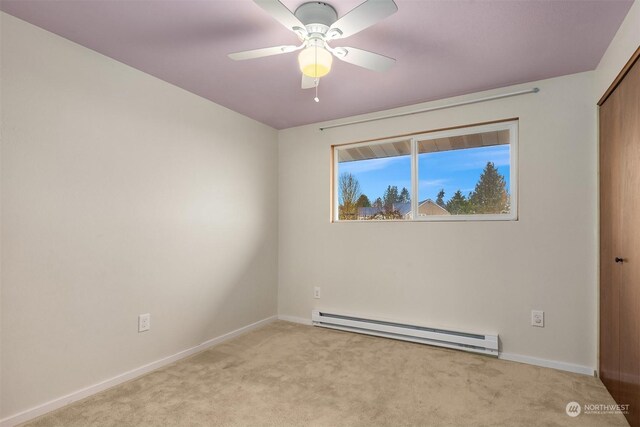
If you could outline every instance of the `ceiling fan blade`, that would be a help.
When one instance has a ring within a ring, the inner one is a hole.
[[[332,39],[345,38],[361,31],[373,25],[396,12],[399,9],[393,0],[367,0],[333,23],[327,33],[328,37]]]
[[[229,58],[236,60],[244,60],[258,58],[275,55],[292,52],[299,49],[299,46],[288,45],[283,46],[278,46],[251,50],[233,53],[228,54]]]
[[[302,77],[301,88],[304,89],[308,89],[315,88],[316,84],[315,83],[315,78],[307,76],[303,74]]]
[[[303,23],[285,6],[278,0],[254,0],[254,2],[262,8],[275,19],[287,28],[292,31],[302,35],[306,34],[306,29]]]
[[[338,59],[373,71],[383,72],[388,70],[395,64],[396,60],[379,54],[356,48],[348,47],[341,47],[334,49],[334,53]]]

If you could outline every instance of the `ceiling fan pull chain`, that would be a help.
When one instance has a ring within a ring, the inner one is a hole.
[[[317,67],[318,69],[317,50],[318,48],[316,44],[314,51],[315,55],[315,73],[314,71],[315,77],[315,96],[314,100],[317,104],[319,102],[318,93],[318,82],[319,84],[318,72]]]

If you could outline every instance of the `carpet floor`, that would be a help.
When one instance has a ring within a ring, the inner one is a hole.
[[[193,356],[43,416],[26,424],[31,427],[60,426],[328,426],[628,426],[623,415],[583,413],[574,418],[565,413],[566,404],[574,400],[581,404],[615,404],[598,378],[494,359],[490,357],[410,343],[277,321]]]

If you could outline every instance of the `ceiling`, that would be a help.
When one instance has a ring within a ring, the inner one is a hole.
[[[313,102],[313,90],[301,90],[296,53],[238,62],[227,59],[227,53],[282,44],[296,44],[297,38],[250,0],[2,0],[1,10],[231,109],[278,129],[376,111],[520,83],[595,69],[632,3],[632,0],[486,0],[395,0],[399,9],[396,14],[354,36],[333,42],[332,46],[351,46],[377,52],[397,59],[396,67],[385,73],[376,73],[336,60],[331,73],[320,82],[320,103]],[[357,6],[362,0],[330,0],[340,16]],[[305,0],[282,0],[291,11]]]

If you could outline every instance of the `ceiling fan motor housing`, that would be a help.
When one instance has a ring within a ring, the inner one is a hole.
[[[298,51],[298,62],[303,76],[302,89],[317,87],[318,79],[330,72],[333,55],[345,62],[375,71],[386,71],[395,63],[395,59],[354,47],[330,47],[329,42],[351,36],[375,24],[398,11],[394,0],[366,0],[339,19],[335,8],[329,4],[321,1],[311,1],[301,4],[293,14],[280,0],[253,0],[257,5],[261,7],[285,27],[297,35],[301,42],[298,46],[293,45],[277,46],[232,53],[228,56],[235,60],[244,60]]]
[[[331,5],[323,2],[309,2],[303,4],[297,8],[294,14],[305,26],[309,34],[319,33],[324,35],[332,24],[337,21],[338,18],[337,13]]]

